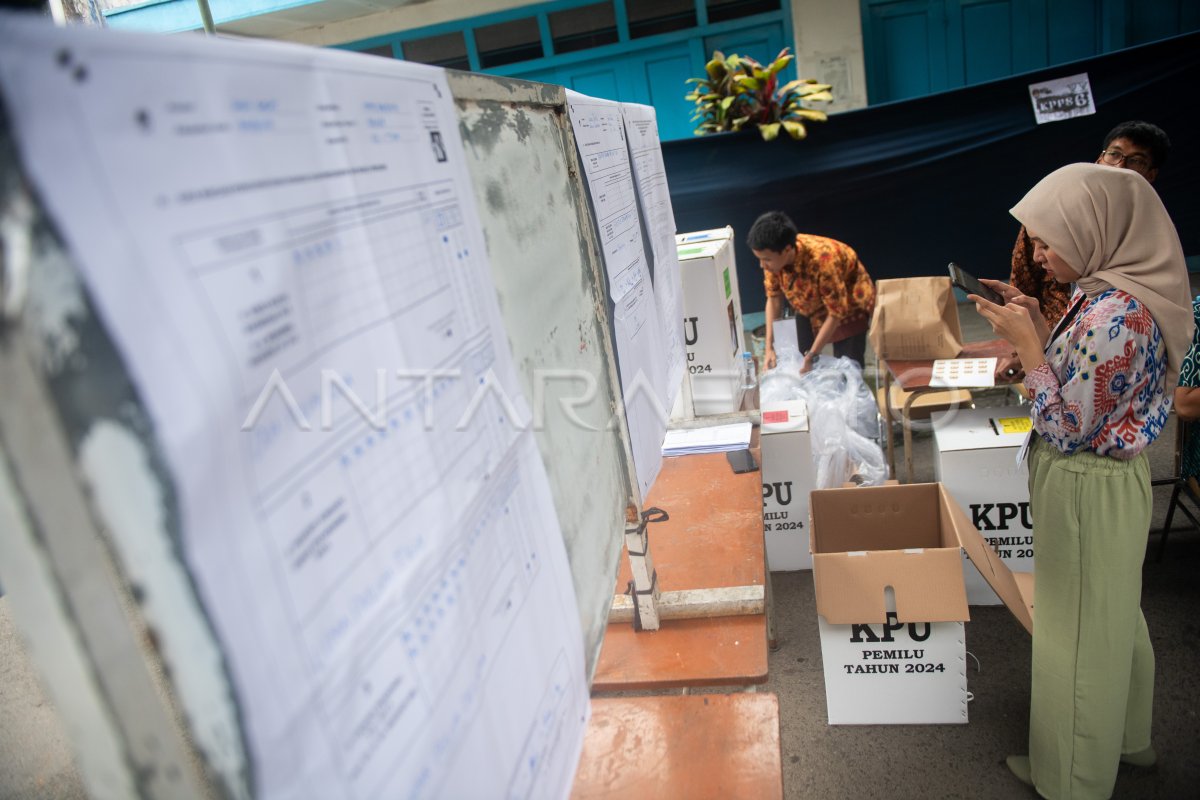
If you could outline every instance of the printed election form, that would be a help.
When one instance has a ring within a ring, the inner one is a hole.
[[[637,477],[644,498],[661,469],[661,448],[669,415],[666,353],[658,306],[643,249],[639,212],[620,104],[567,91],[570,117],[590,195],[614,308],[613,326],[621,384]]]
[[[62,233],[155,425],[179,495],[181,548],[220,643],[236,691],[255,794],[262,797],[369,798],[564,795],[569,791],[588,713],[583,641],[563,541],[500,319],[450,93],[441,69],[330,50],[186,37],[142,37],[0,17],[0,87],[28,176]]]
[[[683,336],[683,304],[681,279],[675,239],[676,228],[672,210],[654,107],[622,102],[621,108],[644,226],[651,246],[654,269],[653,284],[663,335],[666,358],[667,408],[673,405],[680,390],[686,365],[686,354]]]

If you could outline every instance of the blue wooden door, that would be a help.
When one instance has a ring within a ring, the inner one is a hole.
[[[915,97],[943,90],[949,87],[947,74],[945,12],[943,0],[892,0],[888,2],[868,2],[864,9],[864,38],[869,100],[872,104]]]
[[[962,0],[861,0],[869,102],[874,103],[898,100],[969,85],[1084,58],[1200,28],[1200,3],[1195,0]]]
[[[639,86],[646,93],[636,101],[654,106],[658,123],[660,139],[665,140],[687,138],[693,136],[694,124],[690,119],[694,105],[684,97],[692,86],[686,83],[687,79],[703,75],[705,61],[695,43],[685,42],[662,48],[658,48],[640,57],[638,68],[640,75]]]
[[[971,85],[1012,75],[1029,68],[1034,43],[1030,38],[1037,35],[1037,22],[1032,17],[1027,0],[946,0],[947,28],[946,53],[948,88]]]
[[[695,125],[690,121],[693,105],[683,98],[690,88],[686,80],[703,74],[705,62],[698,47],[688,41],[655,48],[650,48],[519,74],[522,78],[560,84],[584,94],[604,99],[651,105],[655,108],[661,140],[689,138]]]

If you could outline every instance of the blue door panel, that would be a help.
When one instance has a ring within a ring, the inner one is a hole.
[[[1095,0],[1047,0],[1047,37],[1048,63],[1039,66],[1062,63],[1096,56],[1102,52],[1099,32],[1101,27],[1100,10]]]
[[[596,65],[590,68],[582,66],[572,70],[563,70],[567,75],[565,85],[583,94],[600,98],[619,101],[629,99],[621,92],[621,86],[624,82],[620,80],[618,68],[612,65],[606,66]]]
[[[698,76],[702,70],[697,70],[689,53],[685,51],[671,55],[646,58],[642,66],[644,84],[648,89],[648,98],[643,101],[655,107],[661,139],[666,140],[691,137],[694,125],[690,120],[693,104],[684,98],[691,85],[686,83],[687,78]]]
[[[984,2],[963,2],[960,10],[961,34],[960,40],[962,70],[954,84],[969,85],[1011,75],[1015,72],[1013,60],[1014,34],[1009,0],[988,0]],[[953,52],[950,63],[955,63]]]
[[[864,45],[866,49],[869,101],[875,103],[919,96],[946,88],[946,44],[944,14],[941,0],[890,0],[886,2],[869,2],[864,5]]]
[[[881,20],[880,37],[881,55],[886,78],[884,89],[887,99],[895,100],[924,95],[942,88],[930,61],[930,28],[928,19],[923,11],[913,13],[889,15]]]
[[[702,74],[704,66],[687,42],[677,46],[630,53],[620,57],[611,56],[548,69],[533,70],[513,76],[529,80],[558,84],[593,97],[624,102],[634,102],[655,106],[661,140],[691,138],[694,125],[690,120],[693,104],[683,98],[690,89],[686,79]]]

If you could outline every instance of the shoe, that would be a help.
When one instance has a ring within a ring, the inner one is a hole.
[[[1029,757],[1025,755],[1011,755],[1006,758],[1005,763],[1013,774],[1023,783],[1029,786],[1034,786],[1031,775],[1031,767]]]
[[[1123,754],[1119,757],[1121,762],[1127,764],[1137,767],[1146,768],[1153,766],[1157,759],[1155,750],[1151,746],[1134,753]]]

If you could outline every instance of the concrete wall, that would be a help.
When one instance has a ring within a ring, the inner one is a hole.
[[[861,108],[867,106],[867,93],[860,5],[842,0],[791,0],[791,4],[795,44],[793,49],[797,56],[797,69],[800,77],[813,78],[833,85],[835,102],[818,107],[831,113]]]

